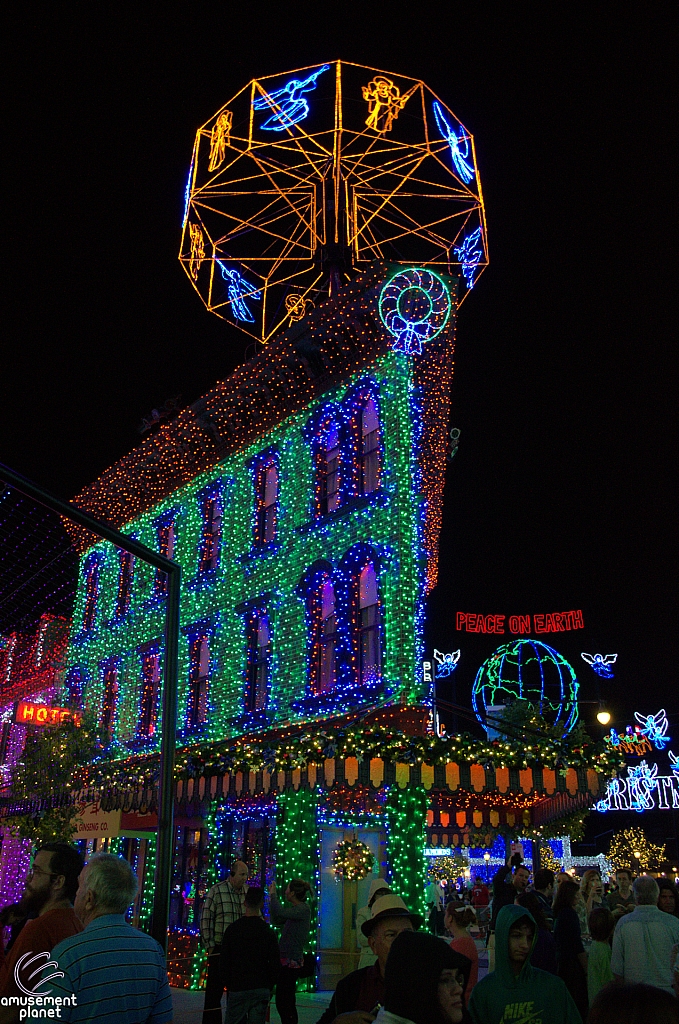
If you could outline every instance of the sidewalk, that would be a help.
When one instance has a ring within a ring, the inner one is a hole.
[[[204,992],[172,988],[172,994],[174,1013],[173,1024],[201,1024],[204,998]],[[332,996],[332,992],[318,992],[314,993],[297,993],[297,1006],[299,1017],[299,1024],[315,1024],[329,1003]],[[271,1024],[280,1024],[279,1016],[272,1001],[270,1008],[270,1014]]]

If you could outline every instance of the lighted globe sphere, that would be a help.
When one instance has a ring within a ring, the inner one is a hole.
[[[518,639],[497,649],[479,669],[474,683],[472,698],[475,713],[484,726],[489,709],[507,704],[517,699],[528,700],[549,724],[559,726],[565,735],[572,729],[578,718],[577,694],[578,684],[573,668],[563,656],[546,644],[536,640]]]

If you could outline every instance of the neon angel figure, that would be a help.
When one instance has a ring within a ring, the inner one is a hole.
[[[438,102],[433,102],[433,111],[440,133],[450,146],[451,156],[454,166],[459,176],[465,184],[470,183],[475,176],[474,164],[469,162],[469,138],[464,129],[461,125],[459,137],[455,129],[448,123]]]
[[[221,269],[222,276],[228,284],[228,296],[234,316],[240,320],[253,323],[255,319],[244,299],[259,299],[262,293],[243,278],[241,274],[235,269],[231,270],[218,260],[217,262]]]
[[[315,90],[318,77],[330,67],[326,64],[312,74],[305,80],[292,79],[281,88],[271,93],[253,100],[253,108],[257,110],[278,108],[260,127],[265,130],[281,131],[294,125],[305,119],[310,112],[307,100],[303,98],[301,94]]]
[[[444,678],[450,676],[457,668],[461,652],[459,649],[453,653],[444,654],[434,649],[434,659],[437,663],[435,674],[436,678]]]
[[[642,726],[641,733],[649,739],[657,749],[664,750],[665,746],[670,742],[671,737],[667,736],[668,722],[665,710],[661,709],[655,716],[650,715],[645,716],[635,712],[635,718]]]
[[[593,655],[585,653],[581,653],[582,659],[593,668],[596,674],[603,678],[613,678],[614,674],[608,666],[614,664],[617,658],[617,654],[613,654],[604,656],[598,653]]]
[[[484,256],[483,242],[482,237],[482,228],[480,227],[465,238],[461,246],[454,247],[454,251],[462,266],[462,272],[468,288],[473,288],[477,268]]]

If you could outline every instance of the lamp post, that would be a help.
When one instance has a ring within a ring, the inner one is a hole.
[[[483,856],[485,864],[485,868],[486,882],[490,882],[490,873],[489,866],[491,857],[490,852],[486,851]]]

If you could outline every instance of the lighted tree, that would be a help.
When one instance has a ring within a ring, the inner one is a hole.
[[[546,845],[540,845],[540,861],[542,868],[548,869],[554,872],[555,874],[562,871],[562,867],[555,857],[551,848]]]
[[[28,733],[21,758],[13,770],[11,790],[13,803],[18,804],[21,810],[5,818],[3,823],[17,835],[41,843],[53,841],[72,841],[78,807],[76,803],[65,800],[58,802],[54,795],[68,794],[80,788],[77,778],[80,767],[91,763],[101,751],[103,734],[91,717],[85,715],[80,726],[71,719],[56,727],[39,729]]]
[[[615,834],[611,841],[608,856],[615,868],[640,868],[646,870],[656,869],[665,858],[665,846],[656,844],[648,841],[642,828],[634,826]]]

